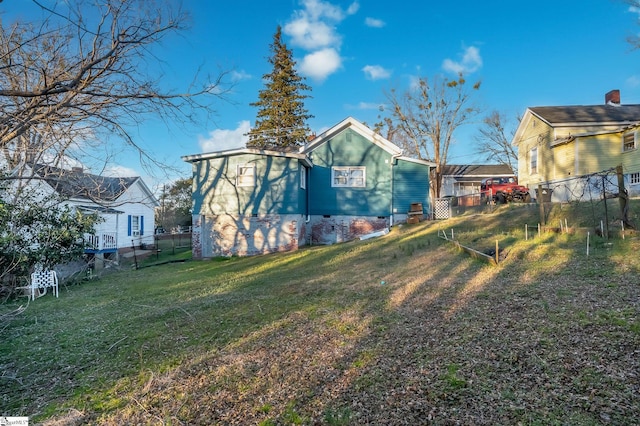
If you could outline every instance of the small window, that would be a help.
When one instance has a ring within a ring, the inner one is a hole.
[[[139,237],[144,235],[144,217],[136,215],[129,215],[127,221],[128,219],[128,226],[127,224],[128,229],[127,234],[129,236]]]
[[[131,235],[135,236],[139,236],[140,234],[140,217],[138,216],[132,215],[131,218]]]
[[[302,189],[306,189],[306,176],[307,168],[304,166],[300,166],[300,188]]]
[[[635,150],[636,148],[636,143],[635,141],[636,137],[636,132],[630,132],[623,135],[623,152]]]
[[[332,187],[365,187],[366,177],[365,173],[366,169],[365,167],[332,167]]]
[[[631,173],[630,176],[630,184],[640,184],[640,173],[636,172],[637,173]]]
[[[530,150],[530,174],[537,174],[538,172],[537,168],[538,160],[538,149],[539,148],[535,147]]]
[[[244,187],[255,186],[255,164],[239,164],[237,167],[237,171],[236,186],[240,187]]]

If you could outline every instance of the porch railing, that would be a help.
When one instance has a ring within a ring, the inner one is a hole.
[[[85,234],[84,237],[86,244],[87,248],[91,250],[104,250],[117,249],[117,245],[116,232],[103,232],[96,234]]]

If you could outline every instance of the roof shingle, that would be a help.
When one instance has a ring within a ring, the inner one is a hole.
[[[572,106],[554,106],[530,107],[531,112],[552,125],[565,124],[588,124],[607,123],[630,124],[635,123],[640,121],[640,105],[611,105],[606,104],[602,105]]]
[[[66,198],[76,198],[94,201],[112,202],[118,199],[139,177],[108,177],[90,174],[79,170],[67,170],[41,164],[34,167],[35,172],[59,194]]]

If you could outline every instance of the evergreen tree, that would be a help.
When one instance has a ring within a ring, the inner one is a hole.
[[[292,57],[292,52],[281,39],[281,27],[278,25],[271,48],[272,55],[268,60],[273,66],[272,72],[263,76],[267,86],[259,92],[259,100],[251,105],[259,108],[255,125],[248,134],[249,140],[246,147],[284,151],[290,150],[303,145],[310,132],[305,120],[312,117],[304,107],[304,99],[311,96],[300,93],[304,91],[308,91],[312,88],[304,83],[304,78],[298,75],[294,67],[296,63]]]

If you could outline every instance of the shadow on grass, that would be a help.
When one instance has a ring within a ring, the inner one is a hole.
[[[567,281],[565,271],[583,263],[576,241],[549,236],[537,241],[514,243],[509,259],[496,268],[468,258],[437,238],[438,222],[397,228],[385,238],[242,259],[217,260],[165,265],[121,274],[62,292],[60,299],[46,298],[35,301],[20,319],[3,330],[0,361],[3,366],[7,413],[64,419],[73,424],[153,423],[200,424],[230,423],[271,424],[397,424],[405,422],[513,423],[575,419],[596,423],[603,412],[612,419],[634,418],[631,382],[615,379],[622,368],[637,368],[624,349],[637,342],[637,310],[631,285],[620,282],[616,290],[628,310],[616,311],[594,272],[576,272],[583,282]],[[609,252],[591,258],[606,275],[616,272]],[[626,346],[600,353],[612,326],[617,327],[612,340]],[[612,371],[602,371],[593,351],[614,366]],[[596,342],[577,352],[585,333],[595,337]],[[613,407],[606,397],[615,391],[624,404]],[[578,392],[566,388],[567,381],[581,388]],[[495,225],[486,232],[501,232]],[[590,406],[582,399],[591,395]]]

